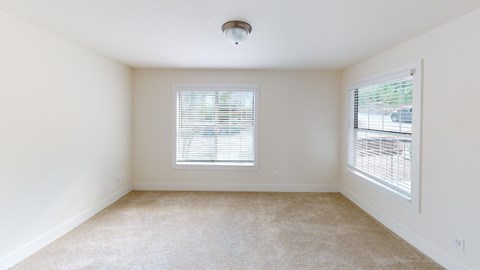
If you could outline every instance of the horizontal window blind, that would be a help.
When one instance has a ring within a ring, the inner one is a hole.
[[[412,116],[413,109],[412,102],[413,81],[412,76],[404,76],[397,78],[356,88],[350,91],[350,109],[351,119],[349,131],[348,158],[348,165],[352,168],[372,179],[408,197],[411,195],[412,167],[411,161],[412,149],[412,122],[416,120]]]
[[[177,115],[176,158],[177,164],[227,164],[254,165],[255,153],[255,91],[242,89],[238,91],[232,90],[225,91],[221,90],[177,90]]]

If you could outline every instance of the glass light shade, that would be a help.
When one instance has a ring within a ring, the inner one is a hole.
[[[249,33],[244,29],[240,28],[229,28],[231,29],[227,29],[225,32],[226,37],[231,41],[236,44],[238,44],[242,42],[247,38]]]
[[[225,23],[224,23],[221,28],[227,38],[231,41],[236,44],[238,44],[244,41],[248,36],[251,33],[252,29],[251,25],[243,21],[230,21]]]

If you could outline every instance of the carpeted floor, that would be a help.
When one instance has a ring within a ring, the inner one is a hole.
[[[332,193],[244,193],[222,192],[144,192],[136,191],[130,193],[77,228],[17,265],[12,269],[370,269],[444,269],[381,225],[340,194]]]

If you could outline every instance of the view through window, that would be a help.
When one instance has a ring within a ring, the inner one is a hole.
[[[178,87],[176,93],[177,112],[176,125],[176,163],[180,165],[228,165],[251,166],[255,165],[255,135],[256,123],[255,119],[256,103],[256,89],[252,87],[218,87],[200,88]]]
[[[412,123],[416,120],[411,113],[418,108],[413,108],[412,102],[413,86],[413,78],[410,74],[398,78],[359,87],[351,90],[351,119],[349,136],[349,153],[348,162],[349,166],[380,183],[408,197],[411,195],[412,172]]]

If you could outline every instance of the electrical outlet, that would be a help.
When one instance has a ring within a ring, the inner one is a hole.
[[[465,249],[465,240],[460,238],[456,238],[454,241],[454,244],[457,249],[461,251],[464,251]]]
[[[274,170],[273,175],[274,179],[275,179],[279,178],[280,172],[278,170]]]

